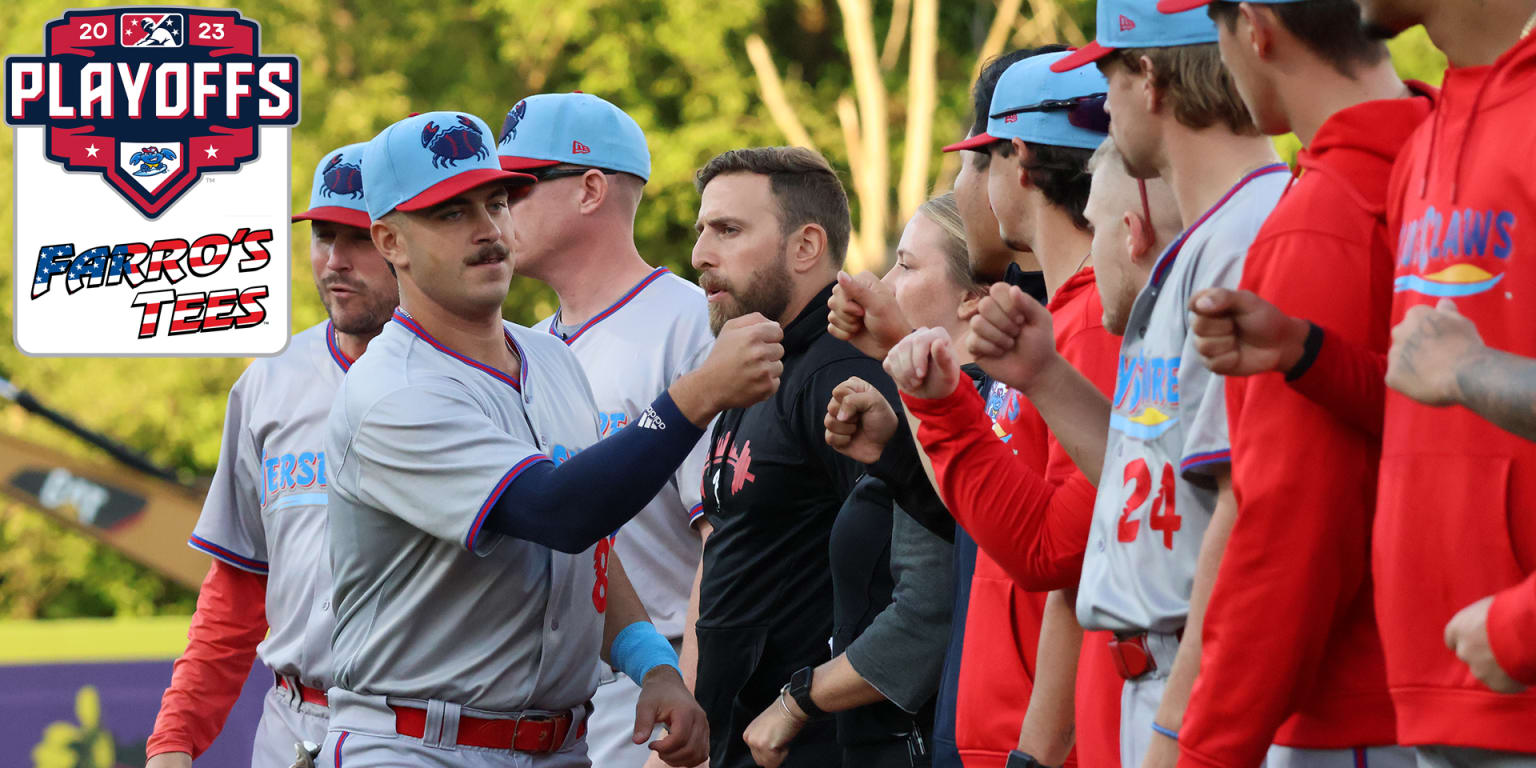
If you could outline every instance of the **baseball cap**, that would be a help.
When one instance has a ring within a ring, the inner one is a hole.
[[[370,220],[365,204],[362,181],[361,163],[366,141],[341,147],[323,156],[315,170],[309,206],[307,210],[292,217],[293,221],[325,221],[367,229],[370,225]]]
[[[490,142],[493,135],[484,121],[467,113],[451,111],[434,111],[411,116],[394,123],[368,142],[363,152],[362,179],[366,209],[370,218],[376,220],[396,209],[410,211],[430,207],[472,188],[491,182],[531,184],[535,177],[503,170],[495,158]]]
[[[610,102],[593,95],[577,92],[533,95],[518,102],[506,113],[497,145],[501,168],[516,170],[545,167],[564,163],[624,172],[649,180],[651,160],[644,133],[632,118]]]
[[[1064,51],[1025,58],[1013,63],[998,80],[990,105],[986,131],[944,148],[946,152],[983,147],[994,142],[1018,138],[1034,144],[1092,149],[1098,148],[1107,135],[1109,116],[1104,110],[1104,99],[1108,89],[1107,80],[1093,67],[1060,72],[1055,71],[1053,65],[1071,53]]]
[[[1178,13],[1209,5],[1214,0],[1159,0],[1157,7],[1160,12],[1166,14]],[[1280,4],[1300,2],[1305,0],[1246,0],[1256,4]]]
[[[1100,0],[1097,7],[1096,40],[1057,62],[1052,68],[1059,73],[1098,61],[1115,49],[1173,47],[1217,42],[1216,24],[1202,11],[1188,11],[1170,14],[1158,13],[1158,0]]]

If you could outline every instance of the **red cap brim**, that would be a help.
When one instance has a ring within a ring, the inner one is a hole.
[[[513,171],[548,167],[559,165],[560,161],[545,160],[532,158],[505,156],[499,156],[500,165],[504,170]]]
[[[1067,56],[1060,59],[1052,64],[1050,68],[1052,72],[1060,73],[1070,71],[1095,62],[1105,57],[1114,49],[1103,46],[1095,41],[1074,51]]]
[[[397,205],[396,209],[410,211],[427,208],[442,202],[470,189],[494,182],[513,183],[524,185],[535,183],[537,179],[531,175],[500,170],[483,168],[468,170],[432,185],[417,195]]]
[[[964,150],[979,150],[991,144],[1001,141],[1003,141],[984,132],[975,135],[962,141],[943,147],[941,151],[946,153]]]
[[[1209,5],[1212,0],[1160,0],[1157,5],[1157,9],[1160,13],[1167,14],[1173,14],[1182,12]]]
[[[323,221],[366,229],[370,227],[371,221],[366,211],[357,210],[340,206],[320,206],[303,212],[292,217],[292,221]]]

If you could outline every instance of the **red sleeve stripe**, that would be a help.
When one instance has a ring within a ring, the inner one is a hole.
[[[344,743],[350,734],[346,731],[342,731],[339,736],[337,742],[333,755],[334,768],[342,768],[342,751]]]
[[[1231,462],[1231,452],[1229,448],[1216,451],[1195,454],[1185,457],[1180,464],[1181,473],[1191,469],[1209,464]]]
[[[507,472],[494,488],[478,512],[465,539],[465,548],[473,552],[481,530],[490,510],[505,490],[513,481],[530,467],[540,461],[552,461],[549,457],[541,454],[537,454],[524,459]]]
[[[200,537],[193,535],[188,540],[189,546],[243,570],[263,575],[268,574],[269,568],[268,563],[240,555]]]

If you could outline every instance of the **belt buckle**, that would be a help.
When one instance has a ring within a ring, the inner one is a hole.
[[[1114,639],[1109,641],[1112,657],[1118,673],[1126,680],[1136,680],[1157,669],[1155,661],[1146,647],[1144,632],[1122,639]]]
[[[521,749],[518,744],[518,737],[522,725],[526,723],[548,723],[555,719],[547,716],[528,716],[520,715],[515,722],[512,741],[512,751],[539,752],[553,752],[553,742],[554,728],[546,728],[539,734],[539,743],[534,749]]]

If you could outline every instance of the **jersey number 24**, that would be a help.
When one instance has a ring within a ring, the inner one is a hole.
[[[1140,532],[1141,521],[1130,519],[1140,508],[1152,492],[1153,487],[1150,470],[1144,459],[1138,458],[1125,466],[1124,482],[1133,487],[1118,523],[1118,540],[1123,543],[1133,542]],[[1162,532],[1163,544],[1170,551],[1173,547],[1173,534],[1180,529],[1182,518],[1177,514],[1175,506],[1175,476],[1171,463],[1165,463],[1162,468],[1161,479],[1147,519],[1149,529]]]

